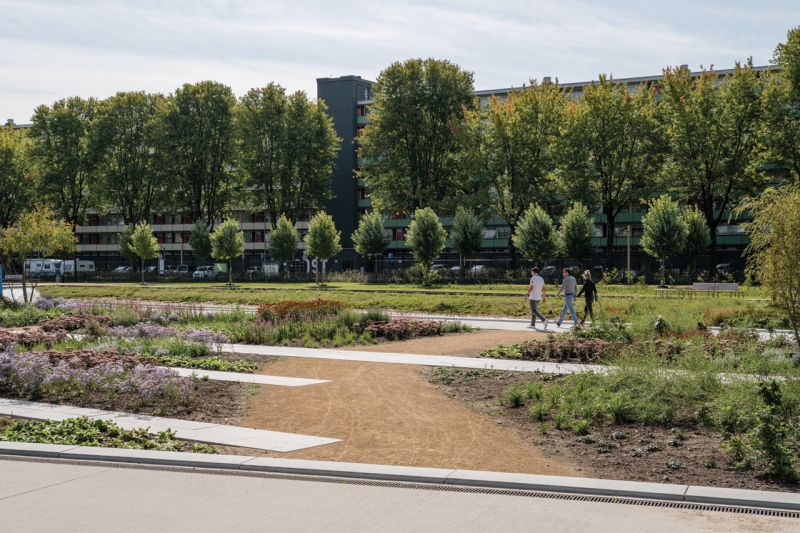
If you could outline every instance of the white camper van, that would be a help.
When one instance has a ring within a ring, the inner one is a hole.
[[[89,260],[79,260],[75,261],[69,260],[63,262],[63,268],[61,274],[66,275],[72,274],[74,271],[74,263],[78,262],[77,263],[77,268],[78,272],[95,272],[95,267],[94,262]]]
[[[27,276],[36,277],[55,277],[61,270],[63,261],[50,259],[26,259],[24,265],[25,272]]]

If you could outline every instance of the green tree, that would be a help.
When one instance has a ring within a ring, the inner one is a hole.
[[[662,103],[670,146],[670,157],[665,169],[665,175],[674,190],[685,203],[696,205],[704,215],[709,232],[710,242],[710,259],[709,272],[713,273],[716,267],[716,229],[723,220],[727,220],[729,209],[744,198],[760,193],[765,187],[765,176],[753,170],[753,163],[760,143],[759,128],[762,118],[760,96],[762,82],[752,65],[752,60],[743,65],[736,64],[733,74],[719,81],[715,70],[705,70],[694,78],[687,69],[667,69],[664,74]]]
[[[22,278],[23,300],[28,303],[28,281],[25,262],[35,256],[48,257],[56,253],[75,253],[75,239],[72,226],[68,223],[58,219],[54,213],[46,209],[37,209],[19,217],[13,226],[4,229],[0,228],[0,250],[5,257],[22,267]],[[34,282],[32,289],[36,287]]]
[[[661,282],[662,286],[666,284],[666,277],[665,262],[671,256],[680,253],[683,249],[687,236],[687,228],[678,203],[667,195],[663,195],[651,203],[647,214],[642,218],[643,234],[640,241],[641,246],[647,254],[659,260],[661,264]]]
[[[531,203],[544,205],[552,200],[554,195],[555,144],[564,124],[569,97],[558,84],[544,83],[540,85],[533,80],[530,87],[511,92],[506,99],[491,97],[487,105],[465,111],[464,123],[456,130],[468,153],[466,171],[474,175],[483,176],[487,183],[478,190],[488,190],[488,204],[492,213],[508,222],[513,236],[520,218]],[[509,240],[509,262],[513,266],[516,260],[514,241]]]
[[[308,234],[303,238],[306,245],[306,254],[316,258],[316,268],[317,282],[319,282],[320,268],[320,263],[325,260],[329,259],[341,252],[342,248],[340,242],[341,232],[336,230],[332,217],[323,211],[316,214],[309,223]],[[324,269],[322,272],[322,283],[324,286]]]
[[[229,219],[218,226],[218,228],[210,235],[210,239],[212,250],[211,254],[214,259],[228,260],[229,285],[232,285],[232,258],[240,256],[244,253],[244,245],[245,241],[243,232],[239,228],[238,224],[235,220]]]
[[[269,238],[270,253],[271,257],[280,261],[287,262],[292,260],[296,254],[299,241],[298,233],[290,220],[286,216],[281,216],[271,232]]]
[[[97,201],[95,184],[96,178],[96,162],[95,155],[89,148],[88,136],[97,105],[96,100],[92,98],[85,100],[77,96],[57,101],[50,107],[43,105],[36,108],[32,120],[32,125],[28,133],[33,142],[32,153],[40,171],[39,192],[41,199],[54,205],[61,217],[72,225],[73,229],[85,221],[87,208],[94,206]]]
[[[141,270],[142,284],[145,284],[145,273],[144,262],[150,259],[154,259],[158,257],[158,241],[153,235],[151,228],[146,222],[140,222],[135,228],[130,238],[130,242],[128,246],[131,252],[137,256],[141,262]]]
[[[483,221],[470,210],[459,207],[456,212],[453,222],[450,238],[451,247],[459,252],[462,257],[467,260],[482,247],[485,227]],[[463,278],[463,267],[459,273]]]
[[[473,74],[448,61],[412,59],[402,63],[396,62],[380,73],[373,88],[375,93],[369,116],[371,122],[364,135],[358,138],[359,156],[368,160],[358,175],[364,179],[370,189],[373,206],[380,211],[411,213],[419,208],[452,209],[458,193],[464,191],[458,179],[464,175],[460,170],[459,145],[450,125],[463,121],[465,109],[476,107],[476,99],[473,93]]]
[[[758,196],[749,198],[742,202],[737,209],[739,213],[746,211],[753,215],[753,221],[745,227],[751,241],[746,250],[749,273],[762,283],[771,294],[774,302],[788,317],[793,329],[797,346],[800,347],[800,260],[800,185],[796,184],[780,189],[768,189]]]
[[[585,87],[580,99],[569,104],[567,121],[558,148],[559,153],[562,191],[567,198],[580,201],[587,205],[600,205],[606,218],[607,238],[605,249],[605,262],[610,268],[613,264],[613,251],[616,219],[619,213],[633,201],[646,197],[655,189],[655,177],[662,166],[665,150],[663,131],[657,118],[658,111],[654,92],[642,85],[635,92],[630,92],[624,83],[600,75],[599,80]]]
[[[765,89],[762,96],[764,115],[762,137],[765,141],[764,159],[768,163],[788,168],[795,181],[800,179],[800,27],[788,31],[787,42],[779,44],[774,53],[773,62],[781,70],[777,73],[771,72],[764,76],[765,82]]]
[[[190,235],[189,244],[192,249],[193,254],[195,258],[200,261],[203,261],[212,255],[212,248],[208,226],[204,220],[201,219],[196,221]]]
[[[561,219],[559,233],[559,242],[562,254],[576,261],[587,258],[591,256],[594,248],[593,242],[594,234],[594,220],[587,208],[582,204],[577,201]]]
[[[167,99],[160,117],[160,142],[176,184],[176,210],[180,210],[194,221],[204,219],[210,230],[235,199],[239,189],[237,174],[234,170],[235,156],[235,132],[234,109],[236,101],[230,88],[217,82],[206,81],[195,84],[186,84]]]
[[[692,206],[685,209],[683,215],[687,230],[686,240],[682,252],[685,256],[691,259],[695,259],[707,250],[710,244],[711,240],[704,216],[699,210]]]
[[[121,93],[99,102],[91,128],[90,145],[98,164],[97,172],[98,178],[96,185],[101,202],[120,213],[125,223],[135,225],[141,221],[146,221],[160,196],[173,182],[166,177],[164,157],[158,142],[158,114],[165,100],[161,94],[147,94],[143,92]]]
[[[377,212],[366,213],[360,221],[358,227],[352,236],[356,252],[363,257],[372,257],[375,262],[375,266],[374,271],[377,276],[378,269],[378,258],[384,251],[390,243],[390,238],[387,232],[384,228],[385,219]]]
[[[326,113],[327,108],[322,100],[310,100],[304,91],[299,91],[287,96],[281,85],[271,84],[263,88],[250,90],[240,101],[236,111],[239,151],[239,166],[247,175],[250,183],[260,195],[259,207],[267,212],[273,227],[277,225],[278,218],[283,215],[295,222],[300,215],[325,208],[327,202],[332,199],[332,180],[333,160],[340,148],[341,139],[336,136],[332,120]]]
[[[423,281],[425,285],[429,284],[430,274],[430,269],[433,263],[444,249],[447,235],[439,220],[437,214],[430,208],[416,209],[406,236],[406,244],[411,250],[414,257],[421,266],[423,271]]]
[[[531,204],[520,219],[516,230],[512,238],[516,247],[520,250],[524,257],[537,265],[557,255],[558,251],[558,237],[551,218],[544,209],[537,205]]]
[[[135,230],[135,226],[131,224],[123,226],[123,230],[119,235],[120,240],[119,245],[119,254],[132,262],[138,258],[138,257],[132,248],[132,237]]]
[[[0,228],[5,228],[17,221],[19,216],[29,209],[34,198],[36,182],[32,164],[30,160],[30,141],[23,130],[16,130],[9,126],[0,128],[0,199]]]
[[[56,101],[52,106],[41,105],[35,109],[28,135],[33,141],[31,153],[39,172],[37,199],[55,206],[59,216],[70,224],[73,231],[86,220],[87,209],[98,205],[96,181],[96,156],[89,146],[89,133],[96,106],[96,100],[92,98],[84,100],[78,96]],[[77,280],[77,267],[73,273]]]

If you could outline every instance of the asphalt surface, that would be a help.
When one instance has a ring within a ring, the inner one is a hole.
[[[581,531],[606,532],[767,531],[800,531],[800,519],[586,501],[364,485],[355,482],[339,483],[209,473],[202,471],[179,471],[64,464],[4,459],[0,463],[0,530],[32,532],[45,531],[191,531],[414,532],[425,531],[448,532],[523,531],[570,532]]]

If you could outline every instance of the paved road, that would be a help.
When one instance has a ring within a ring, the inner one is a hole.
[[[168,531],[172,533],[186,531],[375,532],[484,532],[491,531],[604,532],[771,531],[799,531],[800,519],[648,507],[491,494],[480,494],[254,477],[99,466],[52,464],[37,462],[0,460],[0,529],[5,532]]]

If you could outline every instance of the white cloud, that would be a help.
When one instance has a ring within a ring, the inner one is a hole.
[[[587,0],[482,2],[472,0],[404,1],[280,1],[266,2],[178,0],[166,3],[150,1],[72,2],[37,0],[14,2],[0,0],[0,73],[0,117],[26,121],[36,105],[74,94],[103,97],[122,90],[170,91],[185,82],[213,79],[229,84],[237,94],[272,81],[316,95],[315,77],[355,74],[372,79],[390,63],[412,57],[445,57],[474,72],[478,89],[517,86],[531,78],[558,77],[562,82],[585,81],[602,72],[622,77],[658,74],[664,66],[686,63],[693,67],[712,64],[722,69],[753,54],[756,64],[767,63],[775,46],[800,19],[800,3],[783,1],[753,3],[735,0],[700,3],[678,0],[644,3],[639,0],[617,0],[600,3]]]

